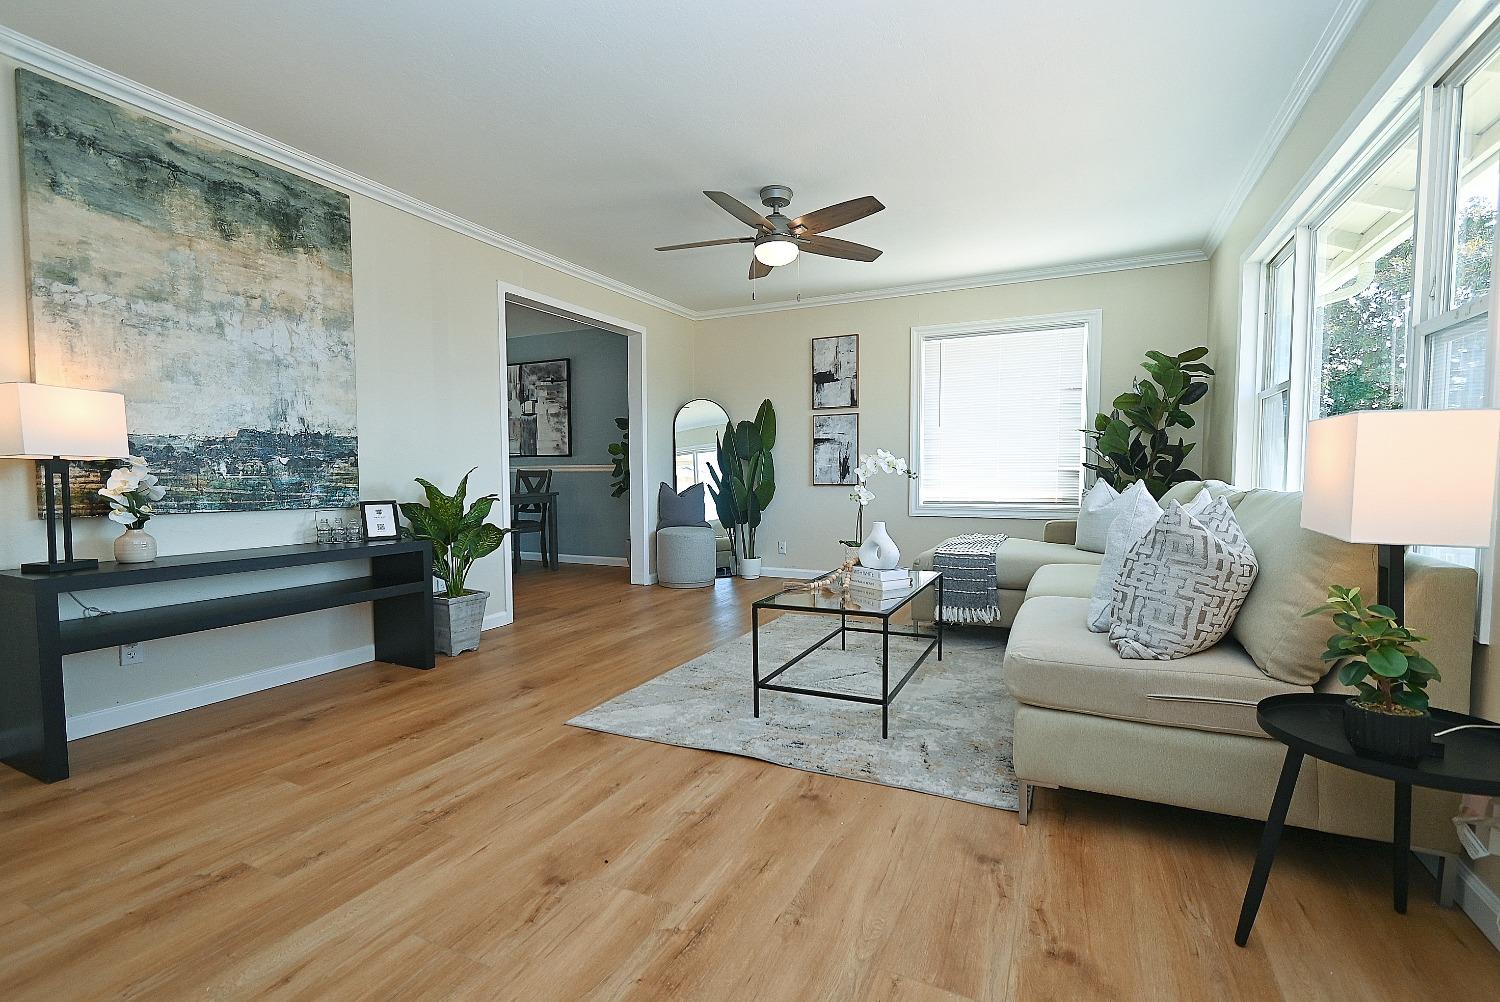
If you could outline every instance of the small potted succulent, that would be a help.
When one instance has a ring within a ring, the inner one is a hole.
[[[1398,623],[1395,611],[1381,604],[1366,605],[1359,588],[1331,586],[1327,603],[1304,614],[1308,616],[1330,613],[1339,631],[1330,638],[1321,659],[1337,669],[1340,682],[1359,691],[1344,704],[1343,719],[1347,738],[1355,749],[1370,756],[1399,761],[1417,761],[1428,752],[1434,729],[1425,688],[1429,682],[1442,679],[1436,667],[1416,650],[1426,640]]]
[[[492,494],[477,498],[465,509],[467,484],[473,468],[462,478],[454,496],[446,495],[431,483],[421,478],[414,479],[425,491],[427,503],[411,502],[398,505],[409,524],[412,538],[430,540],[433,550],[433,574],[446,585],[442,594],[434,594],[435,646],[439,652],[451,655],[478,648],[488,592],[466,589],[466,577],[474,562],[495,552],[511,530],[485,522],[498,495]]]
[[[144,528],[153,515],[153,504],[165,496],[166,491],[149,471],[146,459],[130,456],[129,465],[112,470],[105,486],[97,492],[106,499],[111,509],[109,519],[126,527],[124,531],[114,542],[115,559],[120,563],[138,563],[154,561],[158,554],[157,542]]]

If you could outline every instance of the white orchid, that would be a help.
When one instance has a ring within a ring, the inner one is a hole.
[[[862,507],[867,505],[875,499],[875,495],[861,483],[850,495],[851,499],[855,501]]]
[[[857,483],[849,498],[857,504],[856,537],[862,536],[862,525],[863,509],[875,500],[876,496],[867,485],[871,478],[880,473],[893,473],[912,480],[917,478],[916,472],[910,469],[905,459],[897,457],[886,449],[877,449],[873,454],[861,454],[854,471]],[[859,538],[852,541],[845,540],[846,544],[859,545]]]
[[[147,461],[140,457],[129,457],[129,466],[119,467],[111,472],[104,487],[98,490],[99,494],[107,499],[112,509],[108,517],[113,521],[134,529],[142,528],[153,514],[152,504],[162,499],[167,490],[159,484],[158,478],[149,473]]]

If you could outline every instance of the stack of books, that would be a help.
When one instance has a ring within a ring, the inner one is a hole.
[[[898,568],[887,570],[879,570],[862,566],[856,566],[851,571],[850,590],[851,597],[878,602],[908,592],[911,587],[911,571],[906,568]]]

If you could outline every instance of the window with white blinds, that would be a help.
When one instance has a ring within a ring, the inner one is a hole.
[[[1092,390],[1090,359],[1097,341],[1098,313],[1085,313],[978,324],[913,329],[914,414],[917,418],[912,450],[919,477],[913,485],[911,514],[993,517],[1054,517],[1076,512],[1083,487],[1084,429],[1097,395]]]

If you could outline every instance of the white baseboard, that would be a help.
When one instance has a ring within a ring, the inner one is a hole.
[[[286,665],[272,667],[137,701],[69,716],[67,720],[67,737],[72,740],[120,728],[348,668],[376,660],[372,644]]]
[[[763,566],[761,572],[761,577],[769,577],[793,579],[812,579],[827,573],[828,569],[814,569]]]
[[[1457,904],[1473,921],[1496,949],[1500,951],[1500,895],[1486,885],[1477,873],[1463,860],[1452,860],[1458,867]]]
[[[482,624],[481,631],[487,631],[510,625],[514,622],[513,612],[508,611],[499,611],[486,614]]]
[[[584,555],[560,553],[558,559],[559,563],[625,567],[629,567],[629,557]],[[521,555],[524,560],[541,561],[541,552],[531,552],[523,551]]]

